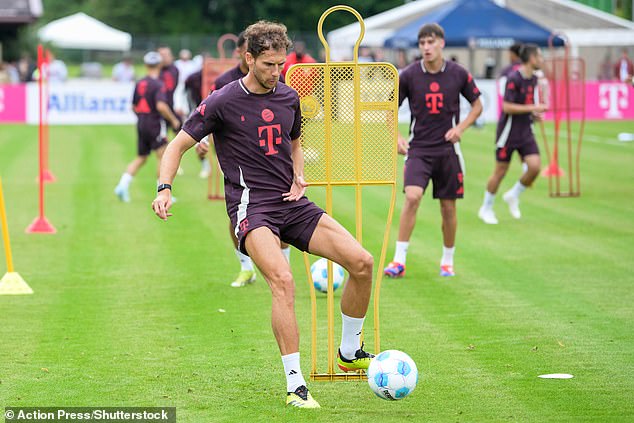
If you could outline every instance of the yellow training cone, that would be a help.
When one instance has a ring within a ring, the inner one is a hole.
[[[14,271],[10,244],[6,214],[2,186],[2,181],[0,177],[0,219],[2,231],[5,252],[7,265],[7,272],[0,280],[0,295],[32,294],[33,291],[20,275]]]

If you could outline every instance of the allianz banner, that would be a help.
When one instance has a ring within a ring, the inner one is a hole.
[[[49,108],[48,112],[49,124],[136,124],[136,117],[132,110],[131,104],[134,87],[134,83],[121,83],[106,81],[72,81],[64,83],[51,83],[49,89]],[[38,108],[38,83],[28,83],[27,88],[27,107],[26,122],[32,124],[37,124],[39,119]]]

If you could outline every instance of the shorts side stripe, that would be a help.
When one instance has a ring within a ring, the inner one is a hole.
[[[512,115],[509,115],[505,126],[496,144],[498,148],[502,148],[506,145],[511,130],[512,124]]]
[[[249,204],[249,200],[250,188],[246,184],[243,177],[243,173],[241,167],[239,167],[240,177],[240,184],[243,188],[240,203],[238,207],[237,214],[237,219],[235,229],[234,227],[234,232],[237,238],[239,231],[241,222],[246,219],[247,213],[247,208]]]

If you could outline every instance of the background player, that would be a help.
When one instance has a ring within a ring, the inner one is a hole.
[[[400,219],[398,237],[394,259],[383,271],[388,277],[400,277],[404,275],[407,251],[411,235],[415,226],[418,207],[430,180],[433,180],[433,197],[439,199],[442,219],[443,249],[440,274],[444,276],[454,276],[453,262],[457,224],[456,209],[456,198],[463,198],[463,179],[464,173],[459,145],[461,135],[476,119],[482,112],[480,93],[470,73],[459,64],[443,59],[444,31],[440,24],[425,24],[418,33],[419,47],[423,58],[411,64],[399,74],[399,105],[408,97],[412,117],[409,143],[399,135],[399,152],[407,154],[404,173],[404,184],[405,200]],[[471,103],[471,109],[464,121],[460,122],[460,94]]]
[[[272,294],[272,326],[282,357],[287,383],[287,405],[309,408],[320,407],[308,391],[300,368],[299,351],[299,334],[294,308],[295,285],[289,264],[279,249],[281,239],[302,250],[331,259],[348,270],[350,277],[344,288],[341,301],[343,327],[337,365],[345,371],[367,369],[372,356],[359,348],[361,332],[371,293],[373,258],[352,236],[349,232],[303,195],[307,186],[303,177],[303,155],[300,144],[301,114],[298,93],[278,80],[290,42],[284,25],[261,21],[250,26],[245,33],[248,49],[246,56],[249,69],[247,76],[231,83],[207,97],[185,124],[183,129],[168,146],[161,168],[159,191],[151,206],[160,218],[167,220],[171,203],[171,185],[182,155],[206,135],[213,133],[216,152],[225,177],[225,197],[228,214],[234,226],[241,251],[250,255],[269,284]]]
[[[535,73],[543,64],[542,54],[538,46],[534,44],[524,44],[520,52],[522,63],[520,68],[512,72],[507,79],[501,116],[497,126],[496,139],[496,164],[493,174],[488,181],[484,197],[484,201],[477,215],[487,224],[497,224],[498,220],[493,210],[495,196],[501,182],[508,170],[513,152],[518,152],[526,166],[526,170],[516,184],[507,192],[502,197],[507,202],[511,215],[518,220],[521,216],[519,205],[519,197],[524,190],[534,182],[538,175],[541,167],[538,147],[532,129],[533,119],[541,119],[546,108],[545,104],[535,104],[535,96],[538,79]]]
[[[133,178],[146,161],[151,151],[155,151],[159,164],[167,143],[165,121],[169,122],[177,131],[180,126],[180,121],[173,113],[166,102],[164,86],[159,78],[161,56],[156,52],[148,52],[144,57],[144,61],[148,75],[136,84],[132,101],[135,114],[137,115],[137,156],[127,167],[115,189],[115,194],[124,202],[130,202],[129,186]]]

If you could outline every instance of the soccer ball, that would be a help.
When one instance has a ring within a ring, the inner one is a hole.
[[[415,363],[406,353],[396,350],[387,350],[377,355],[371,362],[367,371],[368,383],[375,394],[379,397],[386,400],[399,400],[409,395],[416,387],[418,380],[418,371]]]
[[[323,293],[327,293],[328,282],[327,259],[321,258],[311,265],[311,273],[315,289]],[[333,262],[333,289],[335,290],[342,285],[345,277],[344,269],[338,264]]]

